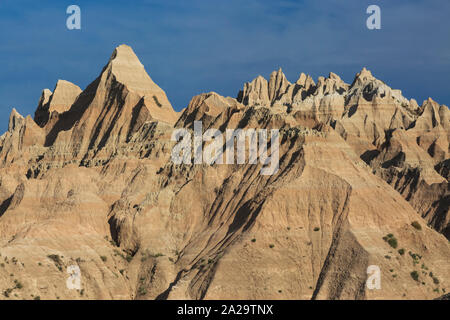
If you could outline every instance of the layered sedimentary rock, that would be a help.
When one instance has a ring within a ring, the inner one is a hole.
[[[44,89],[34,120],[12,111],[7,132],[0,137],[0,291],[2,299],[212,299],[430,299],[442,296],[448,288],[450,247],[448,238],[449,109],[429,99],[420,108],[414,100],[410,101],[363,69],[349,85],[333,73],[316,81],[303,73],[295,83],[289,82],[280,69],[272,74],[269,81],[260,76],[246,84],[236,99],[210,92],[196,96],[179,115],[173,110],[163,90],[153,82],[130,47],[123,45],[116,49],[96,80],[76,95],[61,83],[53,92]],[[279,129],[279,170],[272,175],[260,175],[261,163],[251,165],[246,154],[246,164],[174,164],[171,160],[174,129],[192,130],[194,121],[201,121],[204,129]],[[366,285],[368,267],[374,265],[381,269],[381,290],[371,290]],[[81,284],[78,290],[67,287],[68,267],[80,268]],[[52,99],[61,89],[61,94],[52,110]]]
[[[399,90],[392,89],[382,81],[375,78],[369,70],[365,68],[356,75],[352,85],[347,84],[333,72],[326,78],[320,76],[316,85],[311,78],[302,73],[295,84],[288,84],[286,88],[276,92],[284,92],[277,96],[275,100],[267,99],[254,100],[254,96],[263,97],[268,88],[264,78],[260,77],[245,85],[237,99],[247,106],[263,105],[275,112],[280,112],[294,118],[298,124],[313,128],[322,124],[327,124],[340,134],[362,159],[373,168],[374,172],[390,184],[405,197],[430,225],[450,239],[449,224],[450,220],[449,211],[450,197],[446,165],[449,155],[450,112],[447,106],[438,104],[430,98],[419,107],[415,99],[407,100]],[[283,79],[280,70],[271,74],[271,79]]]

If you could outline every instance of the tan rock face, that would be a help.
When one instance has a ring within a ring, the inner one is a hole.
[[[331,72],[327,78],[319,77],[317,84],[308,76],[302,73],[296,83],[288,86],[274,101],[266,100],[263,105],[270,107],[271,111],[293,116],[297,124],[314,128],[322,123],[329,125],[339,133],[363,160],[371,166],[379,176],[395,187],[434,228],[449,237],[449,203],[448,178],[440,174],[449,158],[450,111],[447,106],[439,105],[430,98],[419,107],[416,101],[404,98],[400,90],[393,89],[380,80],[376,79],[368,69],[364,68],[355,77],[354,81],[349,85],[342,81],[338,75]],[[259,105],[251,97],[251,93],[244,88],[237,100],[248,106]],[[272,83],[276,83],[275,79],[283,79],[279,71],[271,74]],[[264,78],[259,78],[258,82],[263,83]]]
[[[58,114],[61,114],[69,110],[71,106],[75,101],[78,96],[82,91],[79,87],[67,81],[63,80],[58,80],[53,93],[49,89],[44,89],[41,95],[35,115],[34,119],[36,123],[42,127],[46,125],[50,117],[57,117]]]
[[[58,80],[58,81],[52,95],[49,99],[49,110],[50,114],[55,111],[61,113],[68,111],[71,106],[77,97],[82,91],[79,87],[67,81],[63,80]]]
[[[163,90],[152,81],[130,47],[123,45],[116,49],[97,79],[81,92],[72,85],[59,81],[53,93],[44,89],[34,120],[12,111],[7,132],[0,137],[0,291],[2,299],[138,299],[429,299],[442,295],[449,287],[450,271],[449,266],[450,248],[448,239],[449,109],[429,99],[420,108],[414,100],[409,101],[363,68],[350,86],[333,73],[314,81],[303,73],[294,84],[288,81],[281,70],[273,73],[269,81],[259,77],[244,86],[237,99],[223,97],[213,92],[195,96],[179,115],[172,108]],[[261,164],[225,165],[175,165],[171,160],[173,129],[182,128],[192,130],[194,121],[201,121],[204,129],[280,129],[279,170],[272,176],[260,175]],[[366,286],[367,268],[373,264],[381,269],[381,290],[371,290]],[[70,266],[78,266],[81,274],[81,290],[71,290],[66,286]],[[410,274],[415,271],[419,274],[416,282]]]

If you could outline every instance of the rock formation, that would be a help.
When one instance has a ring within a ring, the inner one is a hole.
[[[315,81],[303,73],[295,83],[290,83],[280,69],[271,74],[269,81],[260,76],[246,84],[236,99],[210,92],[195,96],[180,114],[174,111],[164,91],[153,82],[130,47],[123,45],[116,49],[98,77],[84,91],[66,81],[58,81],[53,93],[46,89],[40,97],[34,120],[12,111],[7,132],[0,137],[0,299],[190,299],[432,299],[441,297],[449,287],[450,272],[449,217],[449,109],[430,99],[419,106],[415,100],[408,100],[364,69],[348,85],[334,72]],[[176,165],[171,161],[172,133],[177,127],[192,130],[194,121],[201,121],[204,129],[280,129],[279,170],[272,176],[259,175],[261,164],[208,164]],[[371,264],[381,269],[381,290],[372,290],[366,286]],[[80,267],[81,286],[78,290],[67,287],[69,266]]]
[[[71,106],[75,100],[82,91],[79,87],[67,81],[63,80],[58,80],[53,93],[48,89],[44,89],[41,95],[35,115],[35,122],[42,127],[47,123],[50,117],[55,111],[55,117],[57,114],[61,114],[69,110]]]

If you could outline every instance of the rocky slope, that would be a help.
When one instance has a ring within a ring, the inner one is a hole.
[[[450,196],[448,183],[450,127],[450,111],[447,106],[438,104],[430,98],[419,107],[416,101],[404,98],[400,90],[393,90],[364,68],[355,78],[351,85],[344,83],[336,74],[330,73],[329,78],[319,77],[317,85],[309,76],[302,74],[295,84],[289,83],[281,70],[272,73],[269,82],[260,76],[251,82],[246,84],[237,99],[248,106],[259,105],[268,107],[275,111],[292,115],[298,123],[313,128],[320,124],[326,124],[332,127],[354,150],[359,157],[372,167],[374,172],[399,191],[432,227],[450,238],[449,215]]]
[[[302,73],[296,83],[290,83],[281,71],[274,72],[268,81],[261,76],[246,84],[236,99],[211,92],[194,97],[181,115],[174,111],[164,91],[153,82],[130,47],[123,45],[116,49],[98,77],[83,91],[67,81],[59,81],[53,91],[43,90],[34,118],[21,116],[14,109],[10,115],[8,130],[0,139],[0,287],[2,299],[190,299],[431,299],[444,295],[450,276],[449,214],[449,109],[429,99],[421,107],[413,100],[409,101],[364,69],[348,85],[334,73],[315,81]],[[171,160],[172,134],[176,127],[192,130],[194,121],[202,121],[203,129],[280,129],[279,170],[273,175],[260,175],[261,164],[174,164]],[[366,285],[368,265],[378,265],[381,270],[381,290],[369,290]],[[68,266],[80,267],[82,290],[71,290],[66,286]]]

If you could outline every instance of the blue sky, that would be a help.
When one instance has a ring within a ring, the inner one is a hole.
[[[22,115],[33,114],[43,87],[53,89],[57,79],[65,79],[85,88],[100,72],[116,46],[125,43],[133,48],[150,75],[166,92],[175,109],[179,110],[186,106],[194,95],[204,92],[215,91],[223,95],[235,97],[243,84],[260,74],[267,78],[271,72],[281,66],[290,81],[295,81],[302,71],[316,78],[334,71],[349,83],[355,75],[365,65],[375,76],[394,88],[401,89],[407,98],[415,98],[420,103],[430,96],[441,104],[450,104],[450,0],[369,0],[305,0],[301,1],[283,0],[199,0],[181,1],[159,0],[109,1],[42,1],[0,0],[0,132],[6,131],[10,111],[14,106]],[[366,26],[366,9],[371,3],[381,6],[382,30],[368,30]],[[81,7],[82,29],[69,31],[66,27],[66,9],[71,3]]]

